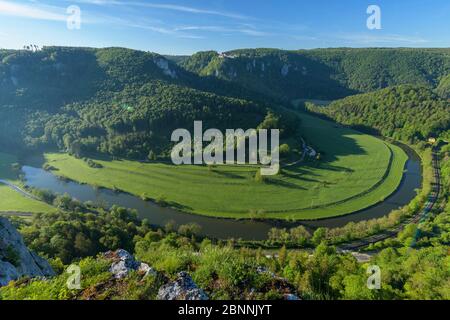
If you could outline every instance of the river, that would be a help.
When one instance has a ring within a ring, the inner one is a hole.
[[[269,231],[272,227],[292,227],[302,224],[308,227],[340,227],[351,221],[355,222],[384,216],[393,210],[403,206],[410,202],[416,195],[416,189],[421,187],[422,179],[420,159],[416,153],[406,146],[402,146],[409,156],[402,181],[398,189],[384,201],[369,208],[344,216],[320,220],[291,222],[269,220],[265,221],[258,221],[223,219],[182,213],[174,209],[160,207],[153,203],[144,201],[140,198],[129,194],[115,192],[111,190],[100,189],[70,181],[64,181],[48,171],[26,164],[22,169],[25,175],[26,185],[42,189],[46,189],[58,194],[66,193],[78,200],[83,202],[90,201],[97,204],[109,207],[113,205],[136,209],[140,217],[148,219],[152,225],[163,226],[172,219],[177,225],[195,222],[201,226],[201,234],[209,237],[221,239],[238,238],[246,240],[265,240]]]

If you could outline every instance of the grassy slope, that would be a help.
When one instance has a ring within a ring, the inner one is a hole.
[[[45,203],[27,198],[5,185],[0,184],[0,212],[12,212],[27,213],[48,212],[53,211],[53,208]],[[15,184],[20,185],[16,175],[11,169],[11,165],[18,160],[13,156],[8,154],[0,153],[0,179],[2,179]]]
[[[158,163],[146,164],[129,161],[99,161],[104,167],[100,169],[90,168],[82,161],[64,154],[46,154],[47,161],[57,168],[56,174],[84,183],[110,188],[117,188],[139,196],[144,194],[154,199],[162,198],[185,211],[212,216],[239,218],[257,218],[312,219],[340,215],[353,212],[378,202],[394,191],[400,182],[406,158],[405,154],[400,148],[386,144],[380,140],[348,129],[336,127],[331,123],[302,113],[306,141],[323,154],[323,160],[318,164],[312,163],[284,169],[282,175],[274,178],[263,184],[255,182],[253,178],[257,168],[230,166],[217,167],[212,170],[198,166],[183,166],[179,167]],[[384,180],[392,153],[391,171]]]

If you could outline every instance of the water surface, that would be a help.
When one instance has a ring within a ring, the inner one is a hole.
[[[153,203],[144,201],[140,198],[126,193],[115,192],[111,190],[101,189],[71,181],[64,181],[51,173],[31,165],[27,165],[23,167],[26,183],[30,186],[42,189],[46,189],[58,194],[66,193],[78,200],[84,202],[89,201],[105,207],[116,205],[128,208],[136,209],[140,217],[148,219],[152,225],[163,226],[170,221],[175,221],[177,225],[194,222],[200,225],[202,235],[218,239],[239,238],[247,240],[265,240],[271,227],[292,227],[302,224],[308,227],[337,227],[342,226],[352,221],[354,222],[381,217],[409,203],[416,195],[416,189],[421,187],[422,180],[420,159],[415,152],[406,146],[401,147],[408,153],[409,159],[406,164],[404,176],[398,189],[383,202],[371,207],[349,215],[312,221],[301,221],[293,223],[281,221],[258,221],[223,219],[182,213],[174,209],[161,207]]]

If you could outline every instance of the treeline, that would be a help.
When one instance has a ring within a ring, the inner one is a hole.
[[[7,50],[0,50],[0,145],[7,149],[14,145],[18,149],[25,147],[29,150],[57,150],[69,152],[80,157],[96,153],[142,160],[167,155],[170,145],[170,136],[173,130],[179,128],[191,129],[195,120],[203,120],[205,128],[257,128],[268,114],[275,114],[286,135],[295,131],[298,124],[295,116],[282,114],[273,104],[261,103],[265,99],[235,84],[217,79],[204,79],[179,67],[174,63],[157,54],[119,48],[95,49],[81,48],[45,47],[38,52]]]
[[[393,211],[384,217],[356,222],[351,222],[341,227],[329,228],[318,228],[314,230],[309,230],[302,226],[291,228],[272,228],[268,235],[268,239],[258,244],[269,248],[285,246],[289,248],[311,248],[326,240],[328,244],[338,245],[356,240],[363,239],[387,230],[394,229],[411,217],[419,213],[428,199],[431,191],[431,185],[434,181],[434,170],[432,166],[432,157],[430,147],[423,150],[416,149],[421,155],[423,166],[423,187],[420,192],[408,205]],[[426,223],[420,225],[420,229],[414,224],[408,225],[397,237],[383,241],[369,247],[370,250],[388,247],[398,247],[412,245],[419,247],[425,247],[437,244],[450,246],[450,227],[448,223],[450,215],[450,204],[449,200],[450,190],[450,144],[443,143],[439,152],[441,172],[441,188],[439,198],[431,213],[428,214]],[[240,245],[256,245],[251,242],[240,241]]]
[[[189,128],[193,119],[200,119],[215,127],[256,127],[270,111],[281,118],[287,134],[298,124],[292,115],[283,116],[276,106],[278,102],[299,98],[333,99],[402,83],[422,84],[428,87],[437,87],[436,92],[443,98],[440,102],[428,89],[394,89],[369,96],[371,102],[364,101],[363,107],[353,106],[353,102],[360,104],[359,97],[349,98],[350,110],[342,116],[358,124],[370,116],[368,125],[381,128],[387,136],[400,127],[406,125],[399,134],[403,137],[426,137],[448,126],[447,102],[450,70],[447,49],[332,49],[287,51],[271,49],[237,50],[220,55],[215,52],[203,52],[177,60],[180,65],[158,54],[120,48],[93,49],[87,48],[46,47],[36,52],[24,50],[0,50],[0,144],[5,147],[26,145],[30,148],[54,148],[82,156],[92,151],[115,156],[143,159],[150,154],[163,155],[166,148],[167,132],[177,126]],[[379,113],[386,112],[384,117],[369,109],[377,102],[387,105],[378,109]],[[406,111],[392,116],[393,111],[407,107]],[[415,113],[414,119],[408,120]]]
[[[28,281],[24,279],[0,289],[0,299],[155,299],[163,279],[175,277],[178,272],[188,271],[199,286],[204,289],[211,299],[282,299],[287,291],[294,292],[303,299],[450,299],[450,271],[448,267],[448,248],[450,244],[450,231],[449,227],[450,205],[448,201],[449,189],[450,147],[446,144],[441,152],[443,187],[441,200],[426,221],[418,226],[414,224],[408,225],[396,238],[388,239],[367,249],[380,251],[370,260],[369,265],[378,265],[382,271],[382,286],[380,290],[367,289],[367,264],[358,262],[351,254],[338,253],[331,244],[351,239],[358,231],[365,232],[365,225],[374,226],[379,222],[371,221],[336,229],[319,228],[314,233],[301,226],[290,230],[272,229],[268,243],[283,247],[277,250],[251,249],[240,241],[213,241],[199,237],[200,227],[194,224],[176,227],[172,221],[162,228],[154,228],[150,221],[137,219],[136,212],[117,207],[108,210],[100,209],[91,203],[81,203],[66,196],[56,196],[44,191],[34,190],[35,194],[58,208],[58,212],[34,215],[31,220],[14,219],[28,246],[42,256],[48,258],[59,275],[51,279]],[[124,247],[159,272],[160,276],[142,278],[135,272],[119,282],[111,281],[110,264],[96,255],[100,253]],[[81,267],[83,276],[83,291],[68,291],[66,285],[68,274],[64,271],[70,263],[76,263]],[[402,216],[394,213],[382,220],[389,224]],[[303,246],[308,250],[286,250],[290,245]],[[420,208],[420,202],[409,206],[410,210]]]
[[[334,102],[326,107],[321,107],[307,104],[307,110],[324,115],[340,123],[354,127],[362,131],[369,131],[373,133],[376,128],[376,133],[399,140],[412,142],[425,140],[431,137],[437,138],[450,130],[450,101],[439,97],[434,91],[429,88],[421,86],[402,85],[384,89],[370,93],[351,96]]]
[[[134,213],[120,208],[114,208],[109,212],[90,214],[75,211],[70,213],[61,212],[36,216],[24,226],[23,221],[19,223],[27,245],[49,259],[52,265],[59,275],[54,278],[30,281],[20,280],[0,289],[0,299],[155,299],[162,280],[175,277],[178,272],[188,271],[198,286],[204,289],[211,299],[283,299],[285,292],[294,292],[304,299],[450,299],[448,259],[448,247],[442,233],[426,234],[428,240],[434,247],[410,248],[408,242],[402,243],[396,248],[384,249],[369,262],[382,268],[382,286],[380,290],[370,290],[367,286],[367,264],[360,264],[351,254],[341,254],[323,241],[318,242],[313,251],[289,251],[284,247],[269,254],[259,249],[235,248],[233,242],[216,242],[206,239],[199,241],[194,232],[177,233],[171,224],[161,229],[152,229],[147,221],[137,222]],[[153,267],[161,275],[143,278],[136,272],[119,281],[112,280],[108,262],[95,254],[123,246],[134,253],[137,258]],[[70,263],[77,263],[82,269],[83,291],[67,291],[66,281],[68,276],[65,270]],[[439,224],[439,228],[447,226]]]
[[[246,49],[227,52],[222,54],[212,51],[198,53],[180,61],[180,65],[190,71],[203,76],[210,76],[235,82],[250,90],[279,99],[285,99],[289,100],[303,98],[327,100],[332,100],[353,94],[367,92],[395,85],[406,84],[424,85],[435,88],[443,78],[450,73],[450,66],[449,49],[409,49],[405,48],[397,49],[379,48],[361,49],[339,48],[337,49],[323,49],[290,51],[274,49]]]
[[[246,100],[224,97],[188,88],[156,81],[147,83],[141,87],[127,86],[123,91],[87,102],[67,105],[57,114],[42,115],[29,121],[24,131],[26,145],[32,149],[57,147],[78,157],[100,153],[112,156],[143,160],[154,157],[166,157],[170,155],[171,135],[175,129],[184,128],[193,132],[194,121],[202,120],[204,130],[211,128],[222,130],[229,128],[256,128],[264,122],[268,115],[274,115],[280,128],[286,136],[294,134],[299,122],[296,116],[274,111],[268,107]]]

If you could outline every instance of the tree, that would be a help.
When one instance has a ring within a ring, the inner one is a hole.
[[[314,231],[313,236],[311,240],[313,244],[318,245],[326,238],[327,230],[326,228],[320,227]]]
[[[284,144],[280,145],[279,149],[280,157],[285,157],[289,155],[291,151],[290,148],[291,147],[287,144]]]
[[[311,239],[311,235],[309,232],[304,226],[301,225],[297,227],[290,229],[290,236],[291,240],[295,242],[300,245],[305,245],[310,237]]]
[[[184,236],[189,237],[195,236],[199,234],[201,230],[201,226],[196,223],[188,223],[190,224],[185,224],[180,226],[178,229],[178,233],[179,233]]]
[[[153,161],[157,160],[156,154],[152,151],[154,150],[150,150],[147,157],[149,159],[147,160]]]
[[[283,269],[285,266],[287,261],[288,255],[286,247],[287,246],[283,246],[280,250],[278,254],[278,261],[281,269]]]

